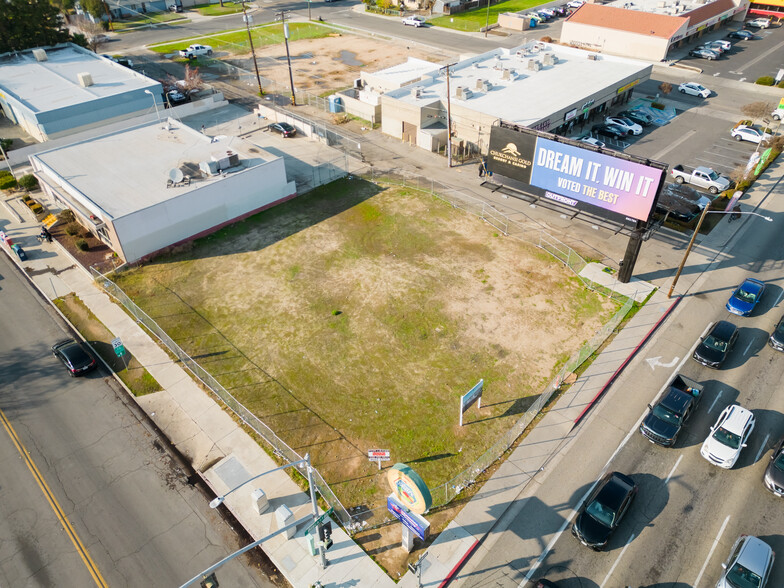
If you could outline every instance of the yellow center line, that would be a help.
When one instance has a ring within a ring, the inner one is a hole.
[[[108,586],[86,548],[83,544],[62,510],[59,504],[46,483],[43,476],[38,469],[2,410],[0,410],[0,420],[29,469],[64,529],[68,535],[97,586],[104,588]]]

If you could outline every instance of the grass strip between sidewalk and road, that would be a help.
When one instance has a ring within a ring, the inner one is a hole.
[[[168,54],[175,53],[191,44],[199,43],[211,46],[215,53],[224,52],[235,54],[246,53],[250,51],[246,29],[216,32],[202,37],[197,37],[155,45],[147,46],[149,50],[162,54]],[[283,25],[278,23],[255,26],[251,28],[254,47],[258,49],[264,46],[280,44],[284,42]],[[303,39],[320,38],[335,34],[332,29],[313,23],[288,23],[290,42]]]
[[[98,353],[110,368],[122,381],[135,396],[141,396],[162,390],[161,386],[143,366],[127,351],[124,359],[116,356],[111,343],[114,336],[74,293],[62,297],[55,299],[54,303],[67,319],[80,333],[96,353]]]
[[[489,22],[488,18],[488,10],[486,5],[460,13],[428,19],[428,24],[463,31],[478,32],[486,23],[491,25],[497,23],[499,14],[504,13],[525,11],[542,4],[541,0],[509,0],[489,6]]]

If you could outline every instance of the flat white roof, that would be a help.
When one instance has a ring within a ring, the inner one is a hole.
[[[255,167],[274,157],[236,137],[224,136],[213,139],[173,119],[169,119],[161,123],[155,122],[44,152],[32,156],[51,169],[61,180],[74,188],[113,219],[150,207],[204,186],[206,182],[221,182],[222,175],[207,176],[198,172],[200,162],[225,157],[228,151],[236,153],[240,160],[239,166],[227,173]],[[192,178],[190,185],[167,187],[170,171],[176,168]]]
[[[528,126],[548,117],[554,113],[571,107],[583,97],[587,97],[630,78],[647,76],[652,66],[637,60],[589,52],[569,47],[538,42],[532,42],[513,49],[499,48],[460,62],[450,69],[451,105],[469,109],[513,123]],[[385,95],[419,107],[432,105],[437,99],[446,104],[446,76],[436,72],[409,86],[389,92]],[[458,86],[470,90],[472,95],[467,99],[456,98]],[[539,70],[530,69],[529,63],[538,61],[542,66]],[[546,65],[547,54],[556,60],[554,65]],[[479,80],[490,83],[487,89],[479,87]],[[418,98],[414,88],[420,89]]]
[[[70,43],[44,49],[47,60],[38,62],[31,50],[0,55],[0,90],[9,94],[35,112],[44,112],[88,102],[92,100],[122,94],[131,90],[158,87],[159,83],[117,63]],[[84,87],[80,84],[78,76],[81,72],[90,74],[94,85]]]
[[[604,5],[620,8],[658,14],[674,16],[680,16],[684,13],[705,6],[708,2],[693,0],[614,0]]]
[[[382,81],[390,87],[401,86],[419,78],[424,75],[432,72],[438,70],[441,66],[435,63],[412,57],[408,57],[407,61],[401,63],[379,71],[371,73],[362,72],[364,76]]]

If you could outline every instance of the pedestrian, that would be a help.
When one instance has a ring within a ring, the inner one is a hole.
[[[201,127],[201,132],[202,134],[206,134],[205,130],[205,126],[203,124]]]

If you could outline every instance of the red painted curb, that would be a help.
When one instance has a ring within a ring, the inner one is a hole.
[[[479,542],[478,538],[466,552],[463,556],[447,575],[445,579],[439,584],[439,588],[444,588],[452,579],[455,574],[463,564],[473,552],[477,546]]]
[[[679,303],[682,299],[682,296],[679,296],[650,330],[641,341],[613,374],[597,394],[574,421],[576,426],[612,384],[618,376],[624,369],[631,359],[637,354],[640,349]]]

